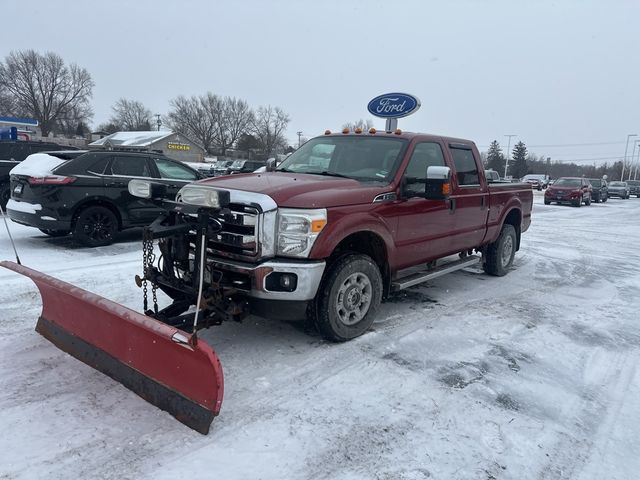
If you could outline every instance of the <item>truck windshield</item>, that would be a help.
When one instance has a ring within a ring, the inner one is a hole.
[[[314,138],[306,143],[293,153],[278,167],[276,171],[284,171],[323,175],[331,175],[351,178],[361,181],[367,181],[386,182],[390,181],[398,167],[403,152],[408,142],[404,139],[363,136],[350,136],[338,137],[329,136]]]

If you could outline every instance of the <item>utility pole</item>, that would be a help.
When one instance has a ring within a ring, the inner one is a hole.
[[[632,153],[631,159],[629,163],[629,176],[627,180],[631,180],[631,172],[634,161],[636,147],[640,144],[640,140],[635,140],[634,143],[634,147]],[[620,180],[624,181],[624,174]],[[638,150],[640,151],[640,147]]]
[[[159,114],[155,114],[156,119],[157,129],[159,131],[162,124],[161,117],[161,115]]]
[[[301,135],[304,133],[301,131],[297,131],[296,134],[297,132],[298,140],[298,148],[300,148],[301,140]]]
[[[506,179],[507,175],[509,158],[510,158],[510,146],[511,138],[517,136],[516,134],[513,134],[509,135],[505,135],[503,136],[508,137],[508,145],[506,154],[505,169],[504,176]]]
[[[627,157],[628,148],[628,144],[630,137],[634,137],[639,135],[636,134],[628,134],[627,137],[625,149],[625,154],[624,156],[622,170],[621,181],[623,181],[624,175],[625,166]]]
[[[639,149],[638,153],[638,157],[634,162],[632,158],[633,172],[633,180],[637,180],[637,176],[638,166],[640,163],[640,149]],[[630,168],[629,180],[631,180],[631,165]]]

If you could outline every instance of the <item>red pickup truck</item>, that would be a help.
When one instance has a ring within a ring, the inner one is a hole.
[[[506,274],[520,245],[521,234],[530,226],[533,193],[529,184],[487,183],[477,147],[472,141],[424,134],[400,132],[377,132],[373,129],[365,133],[345,132],[312,138],[272,171],[207,179],[185,186],[174,203],[164,204],[168,212],[147,231],[147,240],[161,239],[162,264],[155,267],[147,257],[144,280],[172,297],[175,303],[153,316],[180,328],[184,311],[201,297],[200,318],[216,319],[239,318],[250,311],[269,317],[309,316],[328,340],[345,341],[360,335],[370,327],[381,301],[391,293],[481,261],[486,272],[498,276]],[[155,197],[153,185],[137,180],[129,185],[133,195]],[[201,283],[204,294],[197,294]]]
[[[531,218],[532,193],[530,184],[487,183],[475,144],[465,140],[396,131],[379,133],[373,130],[320,136],[304,144],[273,171],[205,179],[182,187],[175,201],[165,200],[167,186],[138,178],[129,182],[128,191],[145,202],[163,207],[164,213],[143,231],[143,275],[135,280],[143,288],[145,315],[24,266],[4,260],[0,265],[32,278],[42,294],[43,311],[35,329],[65,351],[115,379],[195,430],[206,434],[214,417],[220,412],[224,386],[221,362],[211,347],[197,338],[197,330],[231,319],[239,320],[251,311],[267,316],[307,315],[327,339],[344,342],[364,333],[371,325],[382,299],[396,291],[481,261],[487,274],[501,276],[508,272]],[[158,287],[172,299],[171,305],[159,310],[156,296]]]

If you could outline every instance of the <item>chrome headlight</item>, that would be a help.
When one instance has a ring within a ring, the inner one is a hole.
[[[181,189],[178,194],[182,201],[187,204],[195,205],[213,208],[221,208],[227,206],[230,202],[230,195],[228,191],[215,189],[207,186],[193,184],[189,184]]]
[[[278,208],[277,233],[277,255],[307,258],[312,247],[317,237],[327,223],[327,214],[326,209],[294,209]]]

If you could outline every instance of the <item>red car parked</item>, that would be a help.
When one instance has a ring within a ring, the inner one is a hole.
[[[544,201],[545,205],[549,205],[552,201],[559,204],[564,203],[568,203],[576,207],[580,207],[583,203],[588,206],[591,204],[592,196],[592,186],[587,178],[576,177],[561,177],[545,190]]]

